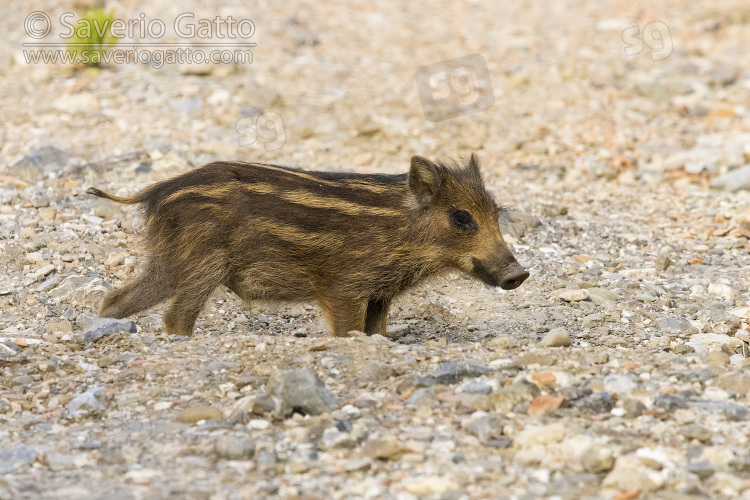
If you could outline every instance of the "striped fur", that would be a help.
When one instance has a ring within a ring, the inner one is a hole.
[[[465,167],[430,162],[414,156],[409,174],[393,175],[317,172],[254,163],[216,162],[153,185],[130,198],[116,197],[91,187],[88,193],[128,204],[140,203],[145,213],[150,260],[144,273],[133,281],[106,296],[99,315],[118,318],[129,316],[169,298],[173,301],[164,318],[168,333],[190,335],[196,319],[212,290],[222,283],[248,303],[253,300],[318,301],[335,335],[358,329],[371,334],[385,332],[388,307],[393,298],[422,280],[453,269],[462,270],[496,286],[509,276],[524,274],[503,241],[498,225],[499,208],[484,188],[475,156]],[[473,226],[456,227],[456,211],[470,212]]]

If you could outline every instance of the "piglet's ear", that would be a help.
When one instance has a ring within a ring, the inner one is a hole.
[[[467,165],[467,169],[471,171],[473,173],[481,177],[480,167],[478,157],[473,152]]]
[[[428,206],[441,187],[443,182],[443,177],[441,168],[434,163],[420,156],[413,156],[411,160],[411,166],[408,178],[408,184],[409,188],[415,196],[419,204],[424,207]]]

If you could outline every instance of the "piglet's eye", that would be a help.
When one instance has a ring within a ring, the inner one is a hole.
[[[477,229],[477,226],[473,218],[469,212],[462,210],[456,210],[450,213],[450,217],[451,225],[459,229],[466,231],[473,231]]]

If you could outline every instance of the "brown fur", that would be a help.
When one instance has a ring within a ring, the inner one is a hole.
[[[255,300],[318,301],[334,335],[343,335],[352,330],[384,334],[390,302],[403,291],[429,277],[456,269],[470,274],[492,285],[515,289],[527,276],[504,242],[498,225],[499,209],[484,187],[475,155],[465,167],[435,163],[415,155],[409,174],[392,175],[316,172],[252,163],[216,162],[154,185],[129,198],[116,197],[92,187],[88,193],[122,203],[142,204],[146,218],[149,261],[144,272],[133,281],[105,296],[99,316],[123,318],[169,299],[173,300],[163,319],[168,334],[190,335],[199,312],[216,286],[223,284],[247,302]],[[469,220],[460,211],[471,213]]]

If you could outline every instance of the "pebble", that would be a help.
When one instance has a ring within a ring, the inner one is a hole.
[[[98,386],[94,386],[72,399],[66,407],[69,415],[72,419],[84,416],[92,416],[100,413],[105,410],[105,392],[103,388]]]
[[[360,373],[360,380],[367,382],[377,382],[389,379],[389,378],[395,374],[392,365],[384,363],[371,361],[366,364],[362,369]]]
[[[614,452],[611,448],[604,446],[594,445],[585,452],[582,457],[582,464],[585,471],[595,474],[599,474],[607,472],[611,470],[615,462]]]
[[[397,460],[403,455],[412,451],[412,450],[396,439],[392,437],[371,437],[361,446],[361,454],[370,459],[391,460]]]
[[[497,414],[493,413],[488,414],[484,412],[481,411],[473,413],[470,418],[462,422],[462,428],[467,431],[475,435],[483,445],[502,448],[506,448],[510,446],[513,441],[508,437],[503,435],[505,423]]]
[[[85,276],[68,276],[60,284],[48,294],[55,302],[59,303],[63,301],[82,306],[95,307],[107,292],[107,288],[104,283],[100,278]]]
[[[562,328],[556,328],[549,331],[537,345],[544,347],[570,347],[572,343],[569,335],[566,329]]]
[[[736,192],[740,190],[750,190],[750,165],[746,165],[744,166],[728,172],[715,178],[711,183],[711,188],[719,189],[730,192]]]
[[[578,289],[576,290],[566,290],[559,293],[559,298],[564,301],[571,302],[577,302],[587,300],[589,297],[589,292],[585,289]]]
[[[651,492],[660,489],[663,485],[665,480],[661,473],[644,466],[639,458],[633,455],[623,455],[616,459],[614,467],[604,480],[602,485],[625,491],[639,491],[645,493]]]
[[[695,439],[703,443],[709,442],[713,436],[713,432],[709,429],[700,425],[695,424],[691,424],[681,428],[679,433],[688,440]]]
[[[443,476],[430,476],[432,477],[414,478],[408,479],[403,482],[403,485],[407,492],[413,495],[420,496],[435,495],[458,489],[458,487],[455,482],[448,478]]]
[[[585,397],[575,402],[575,406],[583,411],[583,412],[595,414],[608,413],[615,407],[616,401],[613,396],[606,392],[601,392],[599,393],[595,393]]]
[[[246,437],[234,435],[223,435],[216,438],[214,449],[217,455],[221,458],[232,460],[246,460],[251,459],[255,451],[254,443],[250,439]]]
[[[39,447],[23,445],[17,446],[7,446],[6,443],[0,451],[0,474],[5,474],[10,473],[25,466],[32,464],[36,461],[39,454]]]
[[[186,408],[179,413],[178,414],[175,419],[178,422],[188,424],[194,424],[201,421],[221,420],[223,417],[221,410],[215,407],[204,405],[197,405]]]
[[[698,333],[698,330],[686,319],[679,317],[668,317],[670,318],[665,318],[659,321],[658,325],[659,329],[669,334],[691,334]]]
[[[552,424],[539,426],[529,426],[517,434],[514,439],[514,447],[521,449],[526,449],[538,445],[546,445],[562,441],[565,434],[565,426],[561,423],[556,423]]]
[[[428,374],[428,376],[434,378],[436,383],[448,385],[457,383],[466,378],[473,378],[492,373],[492,369],[464,363],[439,363],[437,368]]]
[[[90,330],[86,331],[84,337],[87,347],[107,336],[122,333],[136,333],[137,329],[136,325],[133,321],[126,319],[102,318],[95,318],[91,323]]]
[[[337,401],[312,367],[307,368],[273,373],[268,380],[266,388],[268,394],[274,396],[281,402],[277,411],[281,417],[291,416],[293,412],[299,412],[305,415],[317,415],[328,413],[337,407]]]
[[[671,394],[659,394],[656,398],[654,402],[654,407],[662,409],[668,412],[673,412],[678,409],[683,409],[689,407],[686,401],[683,397]]]

